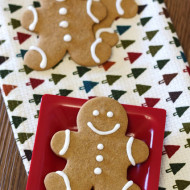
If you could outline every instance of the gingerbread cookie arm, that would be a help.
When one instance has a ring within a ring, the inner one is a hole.
[[[106,7],[101,3],[99,2],[101,1],[95,0],[97,1],[92,0],[88,0],[87,3],[87,12],[88,14],[94,22],[94,23],[98,23],[103,19],[106,17],[107,13]]]
[[[38,33],[39,31],[39,20],[41,16],[40,11],[39,12],[40,8],[37,8],[37,9],[32,6],[29,6],[27,10],[24,13],[21,20],[21,23],[24,28],[32,32]]]
[[[60,131],[55,134],[54,135],[51,140],[51,143],[50,143],[52,151],[58,156],[60,157],[67,158],[67,155],[69,151],[69,148],[72,135],[70,131],[70,130],[66,129],[68,130],[62,131]]]
[[[129,160],[134,167],[136,164],[144,162],[148,157],[149,155],[149,149],[147,145],[143,141],[136,139],[133,138],[135,137],[130,137],[128,141],[127,140],[126,149],[127,155]]]
[[[134,17],[137,13],[138,9],[138,7],[135,1],[133,0],[116,0],[116,9],[118,13],[118,15],[122,18],[130,18]]]

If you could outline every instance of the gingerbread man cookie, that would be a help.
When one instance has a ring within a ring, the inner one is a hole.
[[[108,60],[111,55],[111,45],[107,40],[105,44],[104,40],[100,36],[103,32],[109,33],[113,33],[113,30],[107,29],[97,31],[96,36],[94,35],[93,26],[95,23],[99,23],[106,16],[107,12],[106,7],[102,3],[97,0],[40,0],[42,7],[34,9],[36,8],[30,6],[23,16],[21,21],[23,27],[30,31],[32,31],[39,34],[39,39],[38,46],[31,46],[26,54],[25,53],[24,62],[31,68],[37,70],[45,70],[50,68],[57,64],[64,56],[68,50],[68,52],[72,59],[77,63],[84,66],[94,66],[103,63]]]
[[[130,165],[136,166],[135,164],[144,162],[148,158],[149,150],[146,144],[142,141],[125,135],[126,133],[128,122],[127,116],[123,106],[113,99],[104,97],[99,97],[90,100],[82,106],[78,114],[77,119],[78,132],[71,132],[70,130],[60,131],[54,135],[51,141],[51,147],[54,153],[58,156],[66,159],[67,163],[65,169],[62,171],[57,171],[53,173],[49,173],[45,178],[44,182],[47,190],[91,190],[92,188],[96,190],[140,190],[139,186],[132,181],[127,181],[127,170]]]

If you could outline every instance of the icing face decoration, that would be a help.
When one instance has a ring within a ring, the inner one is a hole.
[[[94,116],[98,116],[99,115],[99,111],[98,110],[94,110],[93,113]]]
[[[113,112],[109,111],[108,113],[107,111],[107,117],[111,117],[109,118],[113,117]]]
[[[99,135],[102,136],[117,134],[125,135],[125,133],[127,129],[127,124],[128,122],[126,112],[123,107],[122,105],[121,105],[116,101],[110,98],[106,98],[100,97],[101,98],[97,98],[95,103],[93,98],[85,104],[84,104],[82,109],[79,112],[77,117],[77,121],[79,128],[79,130],[84,130],[85,133],[94,133]],[[85,118],[80,115],[85,115]]]

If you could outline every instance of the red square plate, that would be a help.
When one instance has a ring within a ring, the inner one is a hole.
[[[27,186],[26,190],[45,190],[44,183],[44,179],[47,174],[54,171],[61,170],[65,167],[66,161],[58,157],[51,151],[50,146],[50,141],[53,135],[58,131],[68,129],[76,131],[77,130],[76,123],[76,117],[80,107],[88,100],[65,97],[49,95],[44,95],[42,99],[40,114],[33,153]],[[147,161],[134,167],[130,167],[128,171],[128,179],[132,180],[140,186],[142,190],[158,190],[158,186],[159,180],[161,159],[166,115],[166,111],[162,109],[158,109],[141,107],[128,105],[123,105],[127,112],[128,113],[129,123],[127,134],[128,135],[134,134],[134,137],[142,140],[146,142],[150,149],[150,155]]]

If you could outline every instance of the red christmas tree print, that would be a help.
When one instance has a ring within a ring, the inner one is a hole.
[[[181,147],[177,145],[164,145],[165,151],[164,150],[163,155],[166,154],[167,154],[170,159],[179,149]]]
[[[32,78],[30,78],[30,82],[26,83],[26,87],[27,86],[31,85],[33,89],[34,89],[40,85],[44,82],[44,80]]]
[[[19,40],[20,45],[21,44],[29,38],[32,36],[30,35],[25,33],[17,32],[17,37],[14,37],[14,40]]]
[[[2,87],[4,92],[6,96],[14,89],[18,87],[14,85],[9,85],[3,84]]]
[[[190,77],[190,67],[188,66],[185,67],[187,68],[183,70],[183,72],[187,72],[189,75]]]
[[[145,102],[147,103],[142,104],[142,106],[147,107],[154,107],[160,100],[160,98],[145,98]]]
[[[110,68],[116,63],[114,62],[108,61],[106,62],[102,65],[99,67],[103,67],[105,71],[109,70],[109,68]]]
[[[128,60],[132,63],[131,64],[135,62],[142,54],[142,53],[128,52],[127,55],[128,53],[128,57],[124,58],[125,61]]]

